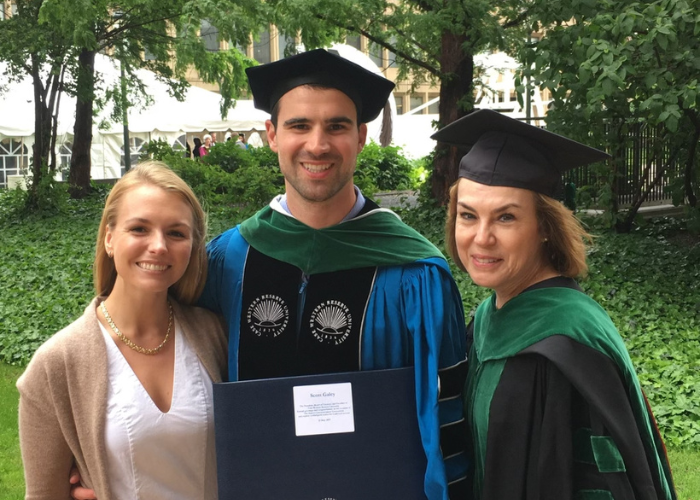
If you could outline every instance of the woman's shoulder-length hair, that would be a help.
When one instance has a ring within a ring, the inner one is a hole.
[[[192,250],[188,266],[182,277],[170,287],[170,294],[181,303],[190,304],[197,300],[203,289],[207,273],[207,257],[205,244],[206,232],[206,216],[196,196],[190,187],[162,161],[146,161],[137,165],[116,182],[107,198],[100,223],[97,236],[95,258],[93,268],[93,280],[96,293],[100,296],[106,296],[110,294],[114,286],[117,274],[113,259],[108,255],[105,246],[105,239],[108,228],[114,229],[121,200],[130,189],[142,185],[152,185],[179,195],[191,209],[193,221],[192,236]]]
[[[586,258],[586,243],[592,242],[592,237],[584,228],[575,215],[560,202],[548,196],[533,192],[536,214],[542,239],[546,240],[542,246],[543,256],[560,275],[573,278],[586,276],[588,269]],[[445,232],[445,240],[448,253],[458,268],[466,272],[464,264],[460,261],[455,236],[455,230],[457,215],[457,200],[458,181],[451,186]]]

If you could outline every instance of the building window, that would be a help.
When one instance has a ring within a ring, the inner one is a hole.
[[[258,39],[253,43],[253,58],[261,64],[271,63],[270,38],[270,34],[269,29],[261,31],[258,35]]]
[[[361,39],[359,35],[348,35],[345,42],[346,44],[355,48],[358,50],[361,50]]]
[[[180,136],[172,143],[171,147],[174,151],[179,152],[184,152],[187,148],[186,135],[184,134]]]
[[[387,49],[388,56],[387,63],[387,67],[391,67],[398,68],[399,66],[399,62],[395,53]],[[392,46],[397,46],[397,40],[395,36],[391,36],[388,43]]]
[[[210,22],[206,20],[202,20],[200,27],[200,35],[203,40],[206,49],[209,51],[215,52],[219,50],[219,39],[218,35],[219,33],[217,28],[213,26]]]
[[[69,176],[71,159],[72,155],[72,143],[66,142],[60,146],[59,151],[59,169],[61,174],[61,178],[63,181],[67,181]]]
[[[394,97],[395,99],[397,115],[402,115],[404,112],[404,99],[402,95],[395,95]]]
[[[429,105],[427,109],[429,114],[439,114],[439,94],[430,94],[429,93],[428,98],[429,101],[433,101],[434,99],[438,99],[438,100],[430,104]]]
[[[22,175],[28,166],[28,150],[21,140],[6,138],[0,141],[0,187],[7,187],[7,177],[13,175]]]
[[[410,109],[413,110],[423,105],[424,101],[424,99],[422,95],[411,95],[410,100]],[[421,110],[420,113],[424,113],[424,110]]]
[[[278,33],[278,44],[279,58],[282,59],[295,54],[296,52],[295,41],[295,37],[290,37],[279,32]]]
[[[383,53],[383,49],[381,46],[374,44],[370,44],[369,55],[370,59],[380,68],[384,67]]]
[[[140,159],[142,146],[146,143],[143,139],[136,137],[129,137],[130,145],[130,164],[132,168],[138,164]],[[125,165],[125,158],[124,149],[122,146],[121,151],[121,173],[122,177],[126,172]]]

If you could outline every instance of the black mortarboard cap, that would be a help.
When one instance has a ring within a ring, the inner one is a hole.
[[[584,165],[609,158],[608,154],[575,141],[509,117],[488,108],[476,111],[451,123],[430,137],[440,142],[472,149],[460,161],[459,176],[486,185],[516,187],[530,190],[552,197],[557,197],[563,172]]]
[[[342,57],[324,49],[317,49],[270,63],[246,69],[256,108],[271,113],[274,106],[284,94],[299,86],[307,84],[316,84],[342,91],[356,104],[359,123],[367,123],[376,118],[384,107],[394,86],[392,82]]]

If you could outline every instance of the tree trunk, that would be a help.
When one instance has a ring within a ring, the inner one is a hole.
[[[76,116],[74,128],[74,136],[69,177],[69,192],[71,197],[75,199],[82,198],[90,193],[90,183],[91,161],[90,153],[92,140],[94,87],[94,68],[95,52],[83,49],[79,56],[79,67],[77,83]]]
[[[63,83],[65,67],[63,64],[59,74],[54,76],[49,99],[49,110],[51,110],[51,131],[49,170],[53,176],[57,169],[56,146],[57,136],[58,114],[60,106],[60,100],[63,89]]]
[[[40,69],[40,63],[33,54],[31,57],[31,74],[33,82],[35,117],[35,125],[34,129],[35,137],[32,154],[32,179],[29,190],[29,196],[27,202],[30,209],[37,206],[38,186],[42,179],[45,170],[44,167],[48,162],[51,140],[51,113],[47,106],[44,83],[41,78]]]
[[[466,36],[449,33],[444,33],[442,38],[440,64],[442,73],[450,76],[441,79],[440,90],[439,115],[440,126],[444,126],[463,116],[472,108],[474,63],[472,54],[466,54],[462,51],[462,47],[467,40]],[[457,180],[458,165],[460,154],[457,148],[438,143],[433,164],[433,171],[431,179],[431,195],[437,204],[443,205],[449,200],[449,188]],[[465,98],[467,101],[467,109],[463,108]]]

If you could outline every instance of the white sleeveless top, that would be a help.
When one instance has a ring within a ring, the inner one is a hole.
[[[176,322],[174,334],[175,351],[173,391],[171,407],[167,413],[162,413],[153,402],[105,328],[100,324],[107,346],[109,387],[108,392],[105,437],[107,453],[107,475],[111,490],[118,500],[146,499],[151,500],[209,500],[217,498],[215,445],[214,436],[212,381]]]

